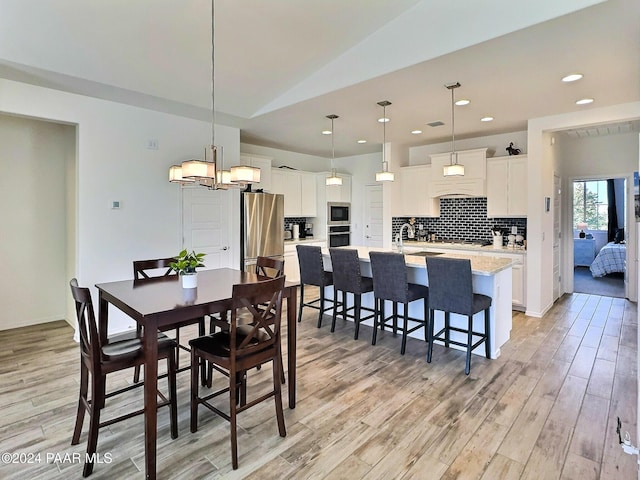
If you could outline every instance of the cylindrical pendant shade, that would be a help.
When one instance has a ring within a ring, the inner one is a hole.
[[[380,172],[376,172],[376,181],[384,182],[386,181],[393,182],[395,178],[394,173],[387,171],[382,171]]]
[[[343,184],[342,179],[342,178],[338,176],[335,170],[336,169],[332,169],[331,174],[330,176],[326,177],[326,185],[329,186],[339,186]]]
[[[464,166],[460,164],[455,164],[451,165],[445,165],[443,168],[443,175],[446,176],[464,176]]]

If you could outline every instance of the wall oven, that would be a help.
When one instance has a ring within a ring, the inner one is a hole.
[[[329,202],[327,205],[327,223],[329,226],[336,225],[350,225],[350,203],[340,202]]]
[[[328,225],[328,247],[334,247],[349,246],[351,242],[350,241],[350,225],[341,225],[335,226]]]

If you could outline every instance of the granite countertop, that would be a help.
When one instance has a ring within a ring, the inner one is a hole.
[[[402,243],[405,248],[418,248],[426,250],[430,248],[446,249],[468,251],[485,251],[489,252],[493,251],[497,253],[508,253],[526,255],[526,249],[521,247],[511,248],[504,246],[501,248],[495,248],[491,245],[481,246],[483,245],[460,243],[438,242],[423,242],[407,240]]]
[[[292,244],[308,243],[315,242],[325,242],[326,240],[321,238],[311,237],[307,237],[309,238],[299,239],[290,239],[284,240],[285,245]]]
[[[471,262],[472,273],[478,275],[489,276],[494,275],[512,266],[513,262],[510,258],[499,258],[495,257],[474,255],[471,253],[464,253],[461,250],[457,253],[443,253],[442,258],[460,258],[469,259]],[[370,262],[369,252],[373,251],[380,252],[391,251],[387,249],[358,246],[344,247],[357,249],[360,261]],[[407,265],[413,267],[426,268],[426,264],[425,257],[412,255],[405,251],[405,261]],[[329,256],[329,252],[327,248],[322,249],[324,255]]]

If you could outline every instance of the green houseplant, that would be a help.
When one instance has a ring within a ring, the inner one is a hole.
[[[175,261],[170,263],[170,267],[179,274],[182,280],[182,284],[184,288],[195,288],[197,284],[196,268],[206,266],[201,262],[206,254],[202,253],[197,253],[194,251],[189,252],[184,248],[174,259]]]

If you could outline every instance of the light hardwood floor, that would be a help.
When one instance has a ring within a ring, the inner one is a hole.
[[[234,478],[267,479],[561,479],[637,479],[637,458],[623,454],[614,431],[617,415],[635,440],[637,395],[637,305],[620,299],[580,294],[564,296],[542,320],[514,312],[512,336],[496,361],[473,356],[471,374],[464,376],[464,353],[435,346],[432,364],[425,362],[426,344],[410,338],[405,356],[399,355],[400,339],[387,332],[378,336],[378,345],[370,346],[371,328],[362,327],[359,340],[353,341],[353,323],[339,321],[335,334],[329,333],[330,319],[326,316],[322,329],[316,329],[315,311],[307,310],[298,333],[298,404],[293,411],[285,407],[287,438],[278,437],[273,402],[267,401],[239,415],[239,471],[231,470],[228,423],[201,408],[199,432],[189,433],[189,374],[179,374],[179,439],[170,439],[167,409],[159,411],[158,479]],[[0,478],[33,479],[81,478],[82,465],[71,458],[47,462],[46,455],[82,454],[86,447],[87,419],[80,445],[70,446],[78,392],[79,353],[69,326],[62,321],[44,325],[0,332],[0,452],[42,454],[39,463],[0,466]],[[97,464],[91,479],[144,478],[143,417],[138,417],[100,430],[97,451],[113,456],[111,464]],[[121,399],[108,400],[103,419],[111,412],[140,405],[142,390],[138,389]],[[270,367],[249,373],[249,396],[270,383]],[[130,383],[132,372],[116,376],[111,385]]]

